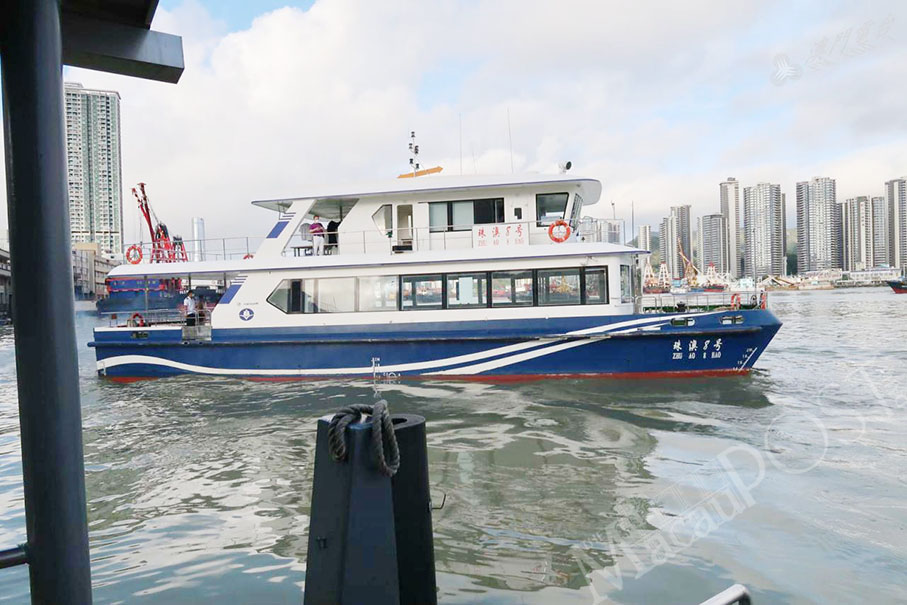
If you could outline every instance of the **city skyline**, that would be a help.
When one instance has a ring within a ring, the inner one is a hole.
[[[885,195],[862,195],[839,200],[837,196],[837,180],[830,177],[813,177],[807,181],[799,181],[795,188],[795,221],[796,274],[828,270],[857,271],[888,267],[899,269],[904,268],[907,255],[893,256],[893,250],[907,246],[907,178],[891,179],[884,183]],[[787,265],[789,220],[785,193],[778,183],[759,183],[744,187],[742,227],[739,231],[744,263],[739,277],[751,277],[754,269],[758,275],[786,275],[792,271]],[[716,206],[720,211],[702,215],[696,218],[697,229],[692,233],[695,244],[679,246],[701,272],[711,265],[720,273],[734,274],[727,262],[733,247],[727,243],[732,231],[728,224],[728,215],[733,213],[740,182],[733,176],[719,183],[719,194]],[[681,231],[680,208],[688,214],[690,206],[670,206],[668,216],[662,219],[659,232],[653,233],[650,225],[639,225],[637,246],[645,231],[650,239],[654,234],[660,238],[659,255],[673,277],[678,278],[683,275],[679,253],[666,243],[676,241]]]

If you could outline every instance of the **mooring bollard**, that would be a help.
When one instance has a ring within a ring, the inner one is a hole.
[[[412,415],[387,416],[386,403],[382,401],[373,406],[354,405],[329,418],[322,418],[318,422],[304,601],[306,605],[357,605],[361,603],[380,605],[436,604],[437,600],[435,579],[425,426],[424,418]],[[363,422],[362,413],[374,414]]]
[[[418,415],[401,414],[391,416],[400,453],[400,468],[392,479],[392,491],[401,605],[436,605],[437,593],[433,547],[432,506],[430,494],[425,419]]]

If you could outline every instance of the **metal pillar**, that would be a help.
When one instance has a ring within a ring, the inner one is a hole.
[[[85,495],[80,406],[65,161],[61,51],[60,4],[54,0],[0,0],[0,21],[4,22],[0,44],[8,201],[12,264],[13,302],[27,536],[26,550],[33,603],[91,604],[91,585]]]

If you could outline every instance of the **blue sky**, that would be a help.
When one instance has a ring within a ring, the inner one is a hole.
[[[314,1],[295,2],[284,0],[197,0],[213,16],[224,23],[229,31],[240,31],[250,27],[255,17],[283,7],[291,6],[306,10],[311,7]],[[162,0],[159,4],[159,8],[170,11],[178,8],[184,3],[180,0]]]

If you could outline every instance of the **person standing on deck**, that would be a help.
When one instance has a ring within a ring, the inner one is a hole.
[[[184,300],[184,304],[186,308],[186,326],[195,326],[197,321],[197,305],[194,290],[189,290],[187,296]]]
[[[339,222],[332,219],[327,223],[327,254],[336,254],[338,243],[338,234]]]
[[[323,224],[320,221],[319,215],[315,215],[312,222],[309,227],[309,231],[312,236],[313,244],[313,255],[324,255],[325,231]]]

